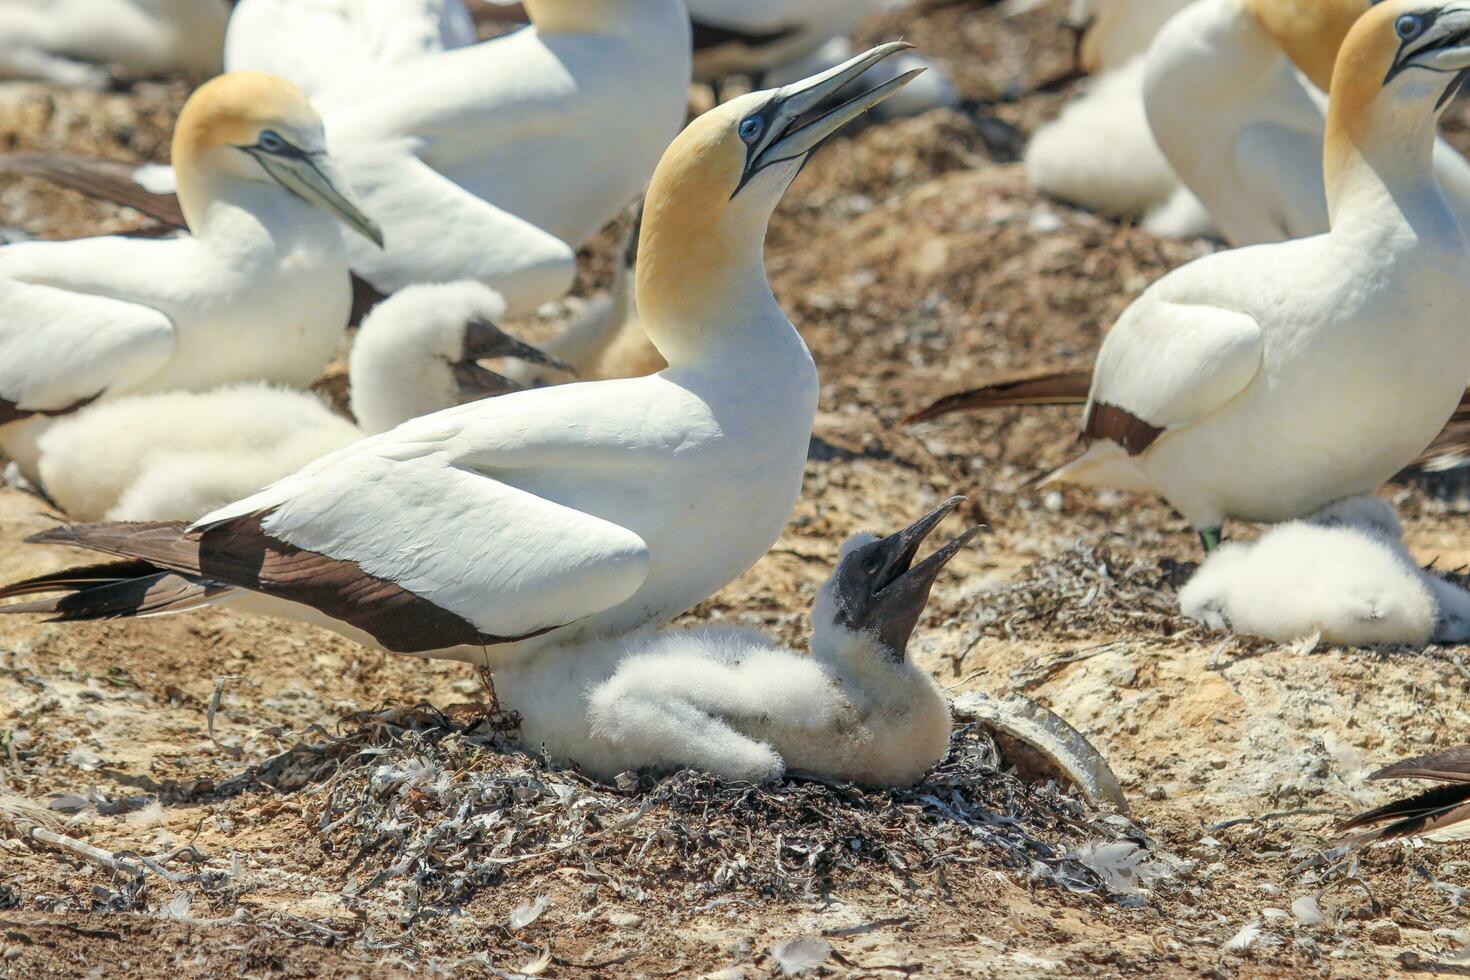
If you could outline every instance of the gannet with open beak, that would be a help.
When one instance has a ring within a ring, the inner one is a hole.
[[[907,46],[891,42],[800,85],[749,94],[703,115],[674,141],[655,172],[645,209],[637,279],[644,328],[670,366],[652,377],[523,391],[427,416],[343,450],[195,524],[100,524],[60,529],[38,537],[126,557],[104,584],[96,570],[17,585],[4,596],[55,590],[72,594],[15,609],[48,609],[70,618],[144,614],[248,596],[255,610],[315,622],[382,649],[499,665],[548,645],[665,622],[708,596],[754,564],[780,535],[800,490],[819,386],[810,353],[772,295],[764,270],[763,239],[774,206],[810,156],[833,133],[906,83],[898,78],[821,114],[812,110],[876,62]],[[158,568],[143,575],[139,560]]]
[[[1333,229],[1322,236],[1207,255],[1163,277],[1128,308],[1105,340],[1094,370],[1084,424],[1088,452],[1047,479],[1161,493],[1214,547],[1226,518],[1276,522],[1310,514],[1341,498],[1371,492],[1416,458],[1460,404],[1470,349],[1463,316],[1470,303],[1465,236],[1435,182],[1432,161],[1437,117],[1470,68],[1470,4],[1390,0],[1365,13],[1348,34],[1334,73],[1324,168]]]
[[[627,770],[696,767],[729,779],[764,782],[793,770],[875,786],[908,786],[920,780],[948,751],[951,721],[944,694],[931,676],[906,656],[908,643],[939,573],[979,529],[972,529],[915,563],[922,543],[963,498],[955,497],[898,533],[879,539],[865,532],[848,539],[811,609],[810,655],[779,647],[757,632],[715,627],[657,632],[646,630],[600,642],[557,647],[497,672],[494,683],[503,706],[521,715],[520,741],[527,749],[608,781]]]
[[[381,242],[380,230],[348,194],[325,150],[321,121],[310,105],[290,84],[265,74],[221,75],[190,97],[176,124],[172,150],[180,178],[180,201],[192,235],[166,241],[110,237],[61,242],[30,242],[0,247],[0,448],[34,478],[33,440],[40,428],[34,417],[63,415],[97,399],[172,389],[196,390],[236,381],[257,380],[304,387],[315,379],[333,354],[347,319],[350,289],[339,221],[367,240]]]
[[[1359,814],[1341,824],[1338,831],[1374,828],[1352,840],[1353,844],[1359,846],[1372,842],[1409,837],[1419,837],[1442,842],[1470,839],[1470,745],[1462,745],[1399,762],[1373,772],[1367,778],[1371,780],[1423,779],[1441,784],[1417,794]]]
[[[1197,195],[1228,243],[1245,245],[1317,234],[1328,229],[1328,209],[1321,164],[1332,70],[1341,44],[1353,22],[1372,6],[1373,0],[1320,0],[1314,3],[1284,3],[1279,0],[1203,0],[1170,22],[1149,51],[1145,94],[1148,117],[1156,139],[1181,180]],[[1462,224],[1470,219],[1470,164],[1442,139],[1435,144],[1434,168],[1442,191]]]
[[[478,39],[472,18],[461,0],[239,0],[230,19],[224,42],[225,69],[264,71],[289,79],[310,98],[384,68],[414,60],[422,56],[475,44]]]
[[[477,282],[409,287],[382,302],[363,322],[349,356],[349,406],[356,424],[338,414],[316,393],[253,382],[196,392],[168,392],[120,398],[94,404],[56,421],[38,441],[40,484],[52,501],[73,520],[193,520],[253,493],[322,456],[417,417],[480,398],[516,391],[520,386],[478,363],[484,359],[514,358],[555,368],[556,361],[500,331],[493,323],[504,311],[503,299]]]
[[[104,87],[110,79],[103,65],[117,65],[134,74],[157,75],[180,71],[201,79],[218,73],[229,8],[227,0],[5,0],[0,5],[0,78],[36,79],[66,85]]]

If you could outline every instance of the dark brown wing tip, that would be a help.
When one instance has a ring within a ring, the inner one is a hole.
[[[28,536],[25,540],[28,544],[55,545],[65,545],[89,549],[94,547],[94,541],[101,535],[112,536],[125,529],[169,529],[184,532],[188,525],[181,521],[167,522],[102,522],[60,525]]]
[[[1380,769],[1366,777],[1373,780],[1421,778],[1449,782],[1470,782],[1470,743],[1404,760]]]
[[[986,389],[974,389],[940,398],[928,406],[901,419],[898,425],[907,427],[971,408],[971,401]]]

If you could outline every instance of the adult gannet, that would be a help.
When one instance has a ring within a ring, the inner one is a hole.
[[[895,41],[800,85],[746,95],[699,117],[670,147],[655,173],[646,203],[638,269],[639,306],[646,331],[670,366],[651,378],[574,384],[521,392],[426,416],[336,453],[196,524],[99,524],[60,529],[42,537],[131,558],[113,570],[113,585],[59,576],[18,585],[4,595],[63,590],[75,594],[40,604],[67,617],[151,613],[233,598],[263,612],[313,621],[385,650],[501,665],[547,645],[664,623],[749,568],[777,538],[799,493],[818,396],[817,374],[805,345],[774,299],[764,271],[763,238],[773,207],[814,150],[833,133],[906,83],[901,77],[821,114],[812,109],[881,59],[907,47]],[[159,566],[139,583],[139,559]],[[131,591],[137,601],[119,611],[117,595]]]
[[[239,0],[230,19],[224,42],[225,70],[261,70],[289,79],[310,98],[384,68],[438,52],[468,46],[478,41],[473,20],[462,0]]]
[[[1433,176],[1435,121],[1470,63],[1470,4],[1388,0],[1365,14],[1350,31],[1334,72],[1324,169],[1333,229],[1322,236],[1207,255],[1163,277],[1128,308],[1105,340],[1093,373],[1083,432],[1091,448],[1047,479],[1158,492],[1187,517],[1212,548],[1227,517],[1273,522],[1304,516],[1344,497],[1371,492],[1417,456],[1454,412],[1463,394],[1470,339],[1462,324],[1470,293],[1465,281],[1466,241]]]
[[[1058,118],[1040,127],[1027,146],[1024,159],[1028,180],[1045,194],[1110,216],[1142,215],[1145,228],[1166,237],[1197,237],[1213,231],[1203,208],[1179,180],[1153,137],[1144,108],[1144,54],[1158,29],[1193,0],[1074,0],[1069,19],[1082,32],[1078,51],[1079,67],[1094,76],[1087,88],[1065,106]]]
[[[1317,234],[1328,229],[1328,210],[1321,164],[1327,113],[1326,97],[1339,47],[1352,24],[1371,6],[1374,0],[1324,0],[1284,3],[1279,0],[1201,0],[1168,24],[1148,53],[1145,101],[1153,134],[1177,174],[1199,199],[1228,243],[1243,245]],[[1443,192],[1462,224],[1470,218],[1470,164],[1442,139],[1435,146],[1435,172]]]
[[[641,630],[626,636],[550,649],[496,673],[495,685],[503,706],[521,715],[520,741],[528,749],[608,781],[627,770],[696,767],[728,779],[765,782],[794,770],[876,786],[907,786],[919,781],[948,751],[951,721],[945,696],[932,677],[906,657],[906,647],[940,571],[979,529],[970,529],[915,566],[914,559],[924,540],[962,499],[957,496],[899,533],[880,540],[868,533],[845,541],[835,568],[816,596],[811,613],[810,656],[774,645],[758,632],[716,627],[665,631]]]
[[[1374,828],[1351,841],[1355,845],[1407,837],[1422,837],[1437,841],[1459,841],[1470,837],[1470,745],[1462,745],[1399,762],[1378,770],[1366,777],[1371,780],[1422,779],[1442,784],[1412,796],[1356,815],[1339,826],[1340,831]]]
[[[389,66],[330,88],[314,100],[325,120],[333,154],[349,185],[384,228],[387,249],[362,246],[350,235],[346,242],[351,269],[384,295],[414,283],[476,279],[503,295],[513,316],[565,295],[575,275],[575,248],[589,239],[642,192],[661,154],[685,121],[690,68],[688,15],[679,0],[533,0],[527,7],[533,26],[493,40]],[[84,163],[67,158],[62,176],[68,186],[132,203],[137,194],[110,195],[111,173],[80,175]],[[167,190],[171,178],[166,168],[148,167],[135,176],[150,191]],[[29,159],[27,172],[40,175],[46,168]]]
[[[229,8],[226,0],[0,0],[0,78],[31,78],[67,85],[104,87],[110,79],[102,65],[117,65],[132,73],[150,75],[181,71],[197,77],[209,77],[220,70],[222,48]]]
[[[195,390],[248,379],[303,387],[315,379],[333,354],[348,316],[350,290],[338,219],[373,242],[382,240],[377,227],[346,193],[324,148],[321,120],[290,83],[266,75],[243,73],[222,76],[202,86],[187,102],[174,129],[173,152],[180,177],[180,203],[193,235],[166,241],[110,237],[61,242],[30,242],[0,247],[0,448],[34,479],[34,442],[48,417],[66,414],[100,398],[176,389]]]
[[[38,441],[40,483],[51,500],[74,521],[193,520],[253,493],[322,456],[414,418],[471,400],[518,389],[518,385],[478,364],[482,359],[511,357],[554,367],[556,362],[493,326],[504,312],[504,300],[477,282],[409,287],[383,302],[362,322],[349,357],[349,406],[357,425],[338,414],[317,394],[260,383],[243,383],[197,392],[176,391],[120,398],[95,404],[58,420]]]

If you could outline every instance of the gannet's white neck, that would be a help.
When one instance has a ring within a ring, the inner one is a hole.
[[[1427,237],[1463,243],[1463,235],[1434,178],[1432,161],[1439,113],[1422,98],[1405,97],[1404,93],[1384,86],[1389,62],[1379,47],[1361,44],[1344,48],[1334,76],[1324,144],[1324,177],[1332,233],[1374,236],[1377,231],[1407,226],[1414,231],[1414,240]]]
[[[636,30],[649,12],[667,10],[672,0],[523,0],[524,9],[536,30],[540,35],[625,33]]]

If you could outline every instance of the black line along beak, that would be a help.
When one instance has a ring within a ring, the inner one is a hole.
[[[844,88],[862,76],[869,68],[897,52],[912,49],[915,45],[897,41],[877,46],[832,69],[776,90],[764,108],[754,116],[762,121],[760,129],[748,148],[745,172],[736,193],[760,172],[770,166],[807,157],[829,138],[868,110],[890,97],[925,69],[916,69],[897,76],[824,111],[823,107]]]
[[[325,152],[309,153],[290,143],[278,138],[279,146],[273,144],[268,148],[259,144],[239,147],[258,161],[272,179],[299,198],[327,212],[347,226],[382,248],[384,244],[383,232],[377,222],[368,216],[348,190],[330,158]]]
[[[915,559],[922,544],[933,532],[966,498],[956,495],[900,532],[863,547],[861,557],[863,563],[871,562],[876,555],[880,563],[875,573],[863,580],[839,575],[838,588],[849,593],[838,597],[852,628],[873,634],[895,662],[904,660],[907,643],[926,606],[933,586],[942,570],[979,533],[980,527],[972,527],[937,549],[917,565]]]
[[[466,325],[462,357],[453,364],[453,371],[462,403],[522,390],[524,385],[478,364],[480,359],[509,358],[552,368],[572,375],[576,373],[570,365],[508,334],[491,322],[484,320],[472,320]]]

